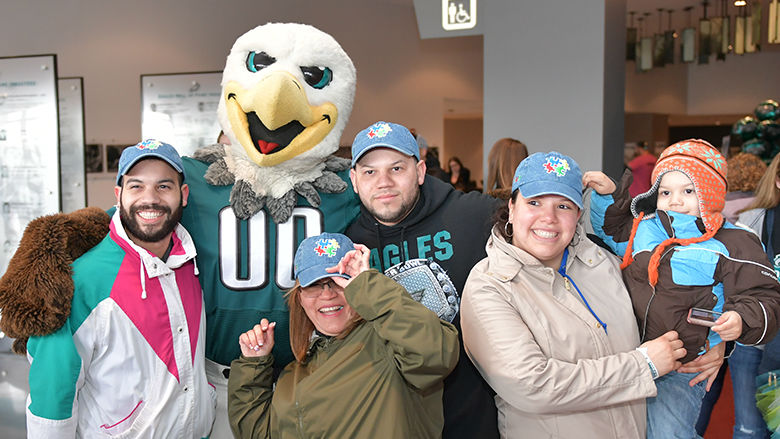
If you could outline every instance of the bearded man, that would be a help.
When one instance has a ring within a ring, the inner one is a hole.
[[[115,190],[118,208],[111,219],[108,236],[72,264],[74,288],[71,311],[64,325],[51,335],[29,337],[27,348],[31,364],[29,377],[30,397],[27,412],[27,437],[91,437],[99,435],[121,435],[128,437],[164,437],[195,438],[208,437],[215,417],[215,390],[207,381],[204,364],[205,320],[202,291],[198,280],[194,245],[188,232],[179,224],[189,193],[181,158],[171,145],[148,139],[124,150],[120,158]]]

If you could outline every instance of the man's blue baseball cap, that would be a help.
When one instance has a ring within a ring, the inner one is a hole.
[[[572,158],[558,152],[553,151],[546,153],[535,153],[529,156],[520,163],[515,172],[512,184],[512,192],[519,190],[523,198],[532,198],[538,196],[552,194],[559,195],[567,198],[576,204],[581,209],[583,208],[582,199],[582,173],[577,163]]]
[[[420,160],[420,148],[417,141],[407,128],[401,125],[389,122],[379,121],[358,133],[355,138],[352,145],[352,162],[351,166],[354,167],[358,160],[366,153],[375,148],[382,147],[393,149],[403,154]]]
[[[353,242],[343,234],[333,233],[322,233],[322,234],[306,238],[299,246],[296,252],[294,260],[294,275],[302,287],[306,287],[323,278],[338,276],[349,279],[349,275],[336,272],[328,273],[325,269],[337,265],[346,253],[354,249]]]
[[[184,173],[182,160],[175,148],[169,144],[152,139],[147,139],[133,146],[125,148],[120,157],[118,167],[118,171],[115,184],[120,185],[121,178],[140,160],[148,158],[157,158],[165,161],[179,173],[184,177]]]

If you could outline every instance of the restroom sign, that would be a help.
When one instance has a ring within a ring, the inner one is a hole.
[[[477,22],[477,0],[442,0],[442,25],[443,29],[448,31],[453,30],[470,29],[475,27]]]

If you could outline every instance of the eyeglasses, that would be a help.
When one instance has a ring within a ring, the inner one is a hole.
[[[306,299],[314,299],[318,297],[327,289],[333,291],[335,290],[336,284],[332,279],[328,278],[323,280],[305,287],[301,288],[300,293],[301,296]]]

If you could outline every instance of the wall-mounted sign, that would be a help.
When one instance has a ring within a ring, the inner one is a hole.
[[[78,77],[74,78],[58,78],[58,96],[60,147],[60,185],[62,204],[61,208],[62,212],[71,212],[86,206],[85,140],[83,85],[83,78]]]
[[[60,169],[56,55],[41,55],[37,56],[0,57],[0,276],[4,273],[11,257],[15,252],[25,227],[34,218],[60,211]]]
[[[175,147],[181,155],[191,156],[198,148],[216,143],[219,134],[221,130],[217,117],[217,108],[221,91],[220,83],[223,72],[202,72],[198,73],[184,73],[141,75],[142,91],[141,99],[142,105],[142,138],[152,138],[169,143]],[[110,161],[110,149],[107,149],[107,157]]]
[[[454,30],[471,29],[475,27],[477,23],[477,0],[442,0],[442,25],[443,29],[449,31]]]

